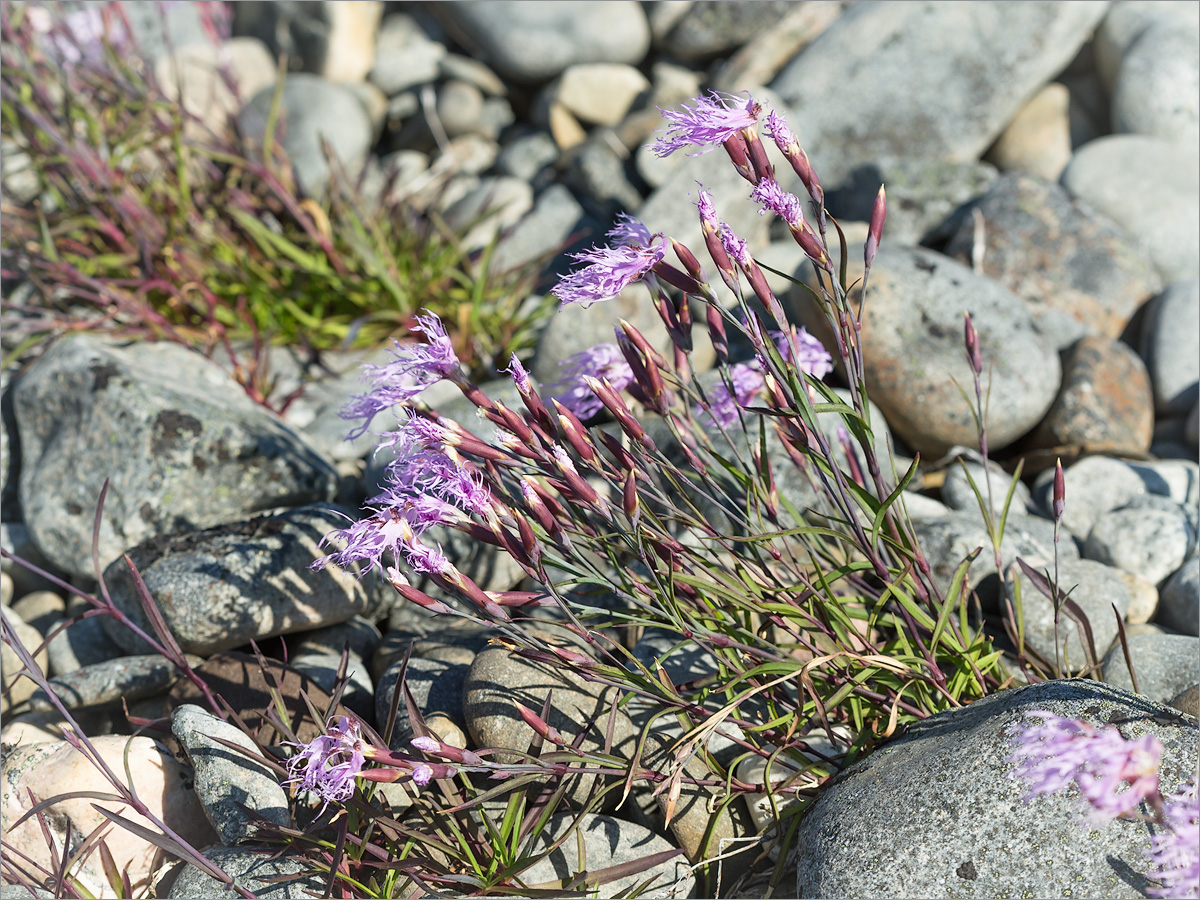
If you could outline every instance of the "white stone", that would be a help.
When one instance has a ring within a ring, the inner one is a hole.
[[[622,120],[638,96],[650,88],[650,81],[633,66],[610,63],[590,63],[571,66],[565,70],[551,91],[554,98],[582,121],[586,123],[614,126]]]

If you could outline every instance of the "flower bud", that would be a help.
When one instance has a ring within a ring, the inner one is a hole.
[[[672,247],[677,257],[687,273],[690,276],[697,281],[704,281],[704,274],[701,265],[696,257],[688,247],[672,238],[671,241]]]
[[[883,227],[886,217],[886,198],[885,187],[881,185],[874,203],[869,222],[868,235],[864,250],[865,265],[868,269],[872,264],[881,240]]]
[[[731,136],[724,141],[723,145],[733,164],[740,175],[752,184],[757,182],[751,167],[746,139],[743,133],[740,132]]]
[[[1056,466],[1053,484],[1053,511],[1055,522],[1059,523],[1064,515],[1065,509],[1065,478],[1061,464],[1061,460],[1059,458],[1056,462]]]
[[[706,312],[706,318],[710,339],[715,352],[718,365],[725,365],[729,358],[729,345],[724,321],[720,311],[714,303],[705,304]]]
[[[514,701],[522,720],[542,738],[557,745],[567,744],[568,740],[556,729],[551,726],[540,716],[522,704]]]
[[[640,515],[640,500],[637,491],[635,471],[630,470],[626,478],[623,489],[623,509],[628,519],[636,525]]]
[[[974,373],[978,377],[982,371],[982,360],[978,337],[971,320],[970,313],[965,313],[964,318],[964,340],[968,361]]]

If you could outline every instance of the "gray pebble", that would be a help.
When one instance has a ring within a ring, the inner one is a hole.
[[[181,674],[172,663],[160,654],[139,656],[125,656],[89,665],[50,679],[49,683],[55,694],[68,709],[119,702],[123,699],[130,702],[152,696],[167,690]],[[30,704],[33,711],[48,711],[55,708],[40,689],[31,697]],[[188,663],[194,667],[204,662],[198,657],[188,657]]]
[[[826,786],[801,821],[798,836],[798,897],[930,896],[1143,897],[1148,886],[1144,876],[1145,824],[1121,819],[1095,830],[1080,827],[1081,801],[1073,790],[1022,801],[1027,786],[1011,777],[1012,728],[1032,709],[1102,725],[1116,721],[1127,738],[1153,733],[1164,745],[1160,777],[1169,791],[1196,770],[1198,734],[1194,721],[1129,693],[1095,682],[1075,680],[1046,682],[1001,692],[910,725],[905,735],[858,762]]]
[[[1195,530],[1184,511],[1177,506],[1173,509],[1140,508],[1134,507],[1110,511],[1101,515],[1086,539],[1083,550],[1084,556],[1131,572],[1157,584],[1179,568],[1195,538]]]
[[[443,714],[460,727],[466,726],[464,708],[464,686],[468,671],[468,666],[421,658],[411,658],[406,673],[406,684],[423,716]],[[390,666],[380,679],[375,696],[375,716],[379,732],[383,732],[395,694],[401,669],[401,661]],[[409,750],[409,742],[415,733],[405,700],[402,696],[398,702],[395,723],[390,742],[392,749],[403,752]]]
[[[195,769],[195,791],[207,817],[223,843],[228,846],[254,838],[260,830],[249,820],[243,807],[275,824],[286,827],[291,825],[287,795],[270,768],[255,758],[260,755],[253,741],[238,728],[191,704],[184,704],[173,711],[171,717],[172,731],[183,746]],[[245,755],[218,742],[214,737],[231,742],[249,751],[250,755]]]
[[[572,876],[583,868],[591,870],[635,862],[652,854],[675,849],[665,839],[634,823],[603,815],[585,814],[570,837],[523,872],[521,878],[530,884],[561,881],[564,889]],[[696,882],[685,857],[681,854],[646,870],[607,882],[600,888],[601,896],[615,896],[639,885],[638,897],[690,897]],[[577,818],[572,813],[552,816],[534,844],[536,854],[542,855],[562,836]],[[583,840],[582,853],[577,844],[577,837]]]
[[[962,463],[956,461],[946,469],[946,477],[940,492],[942,502],[951,509],[976,511],[980,508],[979,500],[968,479],[969,474],[986,505],[989,493],[983,465],[977,462],[965,462],[965,471]],[[1004,507],[1005,499],[1014,477],[994,462],[991,467],[991,491],[993,515],[999,517]],[[1024,515],[1031,502],[1030,490],[1023,482],[1018,481],[1014,490],[1009,510],[1009,516]]]
[[[277,846],[247,846],[236,847],[213,847],[203,851],[205,856],[262,900],[309,900],[313,895],[324,891],[327,880],[317,875],[302,875],[310,869],[309,865],[297,858],[279,854]],[[242,895],[193,865],[187,864],[172,886],[167,896],[181,900],[194,900],[199,897],[208,900],[238,900]],[[291,877],[292,880],[275,881],[282,877]]]
[[[1083,611],[1088,621],[1098,659],[1103,658],[1118,631],[1117,617],[1124,619],[1131,600],[1127,586],[1114,569],[1092,560],[1076,559],[1059,562],[1058,585]],[[1056,661],[1054,618],[1054,608],[1051,600],[1037,589],[1028,577],[1019,573],[1025,641],[1048,662]],[[1059,618],[1057,641],[1061,660],[1066,671],[1079,672],[1087,661],[1078,625],[1064,611]],[[1015,603],[1014,588],[1008,585],[1008,596]]]
[[[1196,28],[1180,28],[1176,22],[1160,21],[1149,26],[1126,50],[1118,72],[1112,98],[1112,125],[1114,131],[1157,136],[1194,147],[1200,140],[1200,48]]]
[[[1181,415],[1194,406],[1200,396],[1200,280],[1193,278],[1171,283],[1150,305],[1146,321],[1143,325],[1141,351],[1151,378],[1157,412],[1168,415]]]
[[[1061,182],[1072,195],[1113,220],[1144,248],[1165,282],[1197,277],[1200,266],[1196,248],[1200,243],[1200,170],[1195,144],[1191,148],[1173,141],[1140,135],[1110,135],[1090,142],[1076,151],[1061,178]]]
[[[1159,606],[1156,621],[1168,628],[1186,635],[1200,635],[1200,557],[1192,556],[1168,579],[1161,589]]]
[[[1180,692],[1200,680],[1200,641],[1195,636],[1149,632],[1128,636],[1129,651],[1137,678],[1139,694],[1160,703],[1166,703]],[[1121,645],[1112,648],[1102,663],[1102,680],[1121,689],[1133,691],[1133,684]]]

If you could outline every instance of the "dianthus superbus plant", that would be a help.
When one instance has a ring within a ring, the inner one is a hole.
[[[574,734],[545,721],[546,710],[521,710],[536,740],[507,774],[495,748],[475,748],[471,766],[427,738],[416,746],[441,769],[421,771],[418,806],[453,799],[447,818],[479,836],[534,795],[547,817],[555,804],[578,815],[581,804],[565,800],[564,784],[591,777],[585,810],[628,800],[634,784],[649,784],[665,828],[691,798],[703,797],[714,822],[734,801],[768,798],[777,825],[759,837],[759,851],[786,844],[804,807],[826,779],[910,722],[977,699],[1000,686],[999,653],[968,621],[965,560],[947,591],[937,585],[914,537],[902,497],[919,461],[901,470],[878,454],[863,373],[858,310],[848,301],[847,246],[838,223],[825,211],[819,178],[782,117],[771,111],[763,129],[806,188],[807,201],[782,189],[759,129],[764,107],[754,99],[713,94],[666,116],[672,126],[654,147],[662,155],[693,145],[702,153],[722,146],[761,208],[781,218],[818,273],[817,298],[837,340],[828,350],[789,321],[745,243],[723,222],[707,190],[695,197],[708,257],[736,302],[724,306],[694,250],[623,216],[609,235],[613,243],[576,255],[582,265],[554,290],[562,304],[604,302],[635,281],[645,284],[672,341],[665,358],[634,326],[620,322],[614,340],[572,360],[563,381],[541,392],[515,356],[508,370],[524,406],[514,410],[490,398],[466,376],[440,322],[432,315],[419,320],[424,343],[396,345],[392,362],[369,370],[370,390],[347,411],[363,431],[384,416],[391,428],[380,440],[396,457],[367,517],[327,537],[337,548],[315,565],[363,561],[381,568],[401,596],[434,614],[482,622],[511,653],[610,690],[615,710],[653,709],[636,744],[589,751],[579,737],[606,724],[580,721]],[[487,591],[459,569],[430,537],[434,526],[455,528],[511,557],[527,576],[521,591]],[[429,863],[423,870],[395,862],[417,883],[486,892],[527,889],[519,865],[484,865],[472,855],[412,853]],[[419,393],[440,379],[452,381],[478,410],[484,427],[465,427],[421,406]],[[882,235],[887,201],[880,189],[864,253],[867,277]],[[630,652],[634,637],[650,630],[669,648],[648,662]],[[726,853],[711,822],[705,841],[687,852],[696,865]],[[697,340],[711,341],[718,363],[715,373],[699,372],[692,355]],[[833,370],[831,351],[843,364],[849,393],[840,394],[822,379]],[[815,487],[818,502],[797,509],[790,484]],[[742,781],[743,760],[765,760],[767,777]],[[669,655],[688,657],[688,681],[671,680]],[[747,359],[733,358],[734,335],[751,349]],[[720,739],[735,747],[718,761],[712,749]],[[337,769],[338,797],[346,791],[345,769]],[[484,801],[510,804],[494,814]],[[788,854],[777,855],[776,883]]]

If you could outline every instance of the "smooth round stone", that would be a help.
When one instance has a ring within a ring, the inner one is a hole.
[[[561,881],[564,889],[572,876],[583,868],[591,870],[635,862],[653,854],[677,849],[661,837],[639,825],[608,816],[589,813],[582,816],[576,830],[553,851],[545,853],[570,828],[577,816],[570,814],[559,814],[551,817],[534,844],[534,854],[542,857],[521,873],[522,881],[531,884]],[[646,870],[609,881],[600,887],[601,896],[615,896],[638,886],[637,896],[672,897],[690,897],[696,882],[685,857],[681,854]],[[577,838],[582,838],[582,853],[578,845]]]
[[[1003,448],[1034,427],[1050,407],[1060,384],[1061,368],[1052,344],[1036,328],[1022,304],[1006,289],[953,260],[922,248],[889,248],[885,242],[875,261],[862,322],[862,340],[865,375],[874,402],[881,408],[894,432],[911,448],[935,459],[955,445],[973,446],[979,440],[970,408],[954,383],[971,392],[972,374],[963,345],[963,314],[966,301],[983,351],[983,391],[990,391],[988,438],[993,451]]]
[[[613,126],[619,123],[630,109],[636,98],[650,88],[650,81],[634,66],[609,63],[589,63],[569,66],[549,90],[550,95],[584,123]]]
[[[544,131],[536,131],[512,140],[503,146],[497,158],[496,169],[504,175],[531,182],[558,159],[559,151],[551,135]]]
[[[798,896],[815,898],[993,896],[1140,898],[1149,886],[1143,875],[1147,837],[1144,823],[1120,819],[1094,830],[1079,825],[1085,807],[1075,791],[1063,791],[1024,802],[1027,785],[1012,778],[1012,729],[1034,709],[1099,725],[1116,723],[1127,739],[1152,733],[1164,744],[1160,780],[1170,791],[1196,771],[1198,736],[1195,721],[1140,697],[1093,681],[1060,680],[1007,690],[910,725],[905,735],[860,761],[825,786],[800,823],[796,843]]]
[[[826,186],[826,206],[840,218],[867,223],[880,186],[886,185],[888,209],[883,245],[910,246],[929,240],[944,241],[946,231],[957,227],[960,220],[956,212],[985,192],[1000,176],[995,167],[988,162],[975,160],[951,161],[938,157],[922,157],[886,156],[863,165],[844,181]],[[860,250],[865,239],[850,238],[850,267],[859,269],[863,260]],[[836,255],[840,251],[837,235],[830,229],[830,245]]]
[[[1061,560],[1058,569],[1058,587],[1082,609],[1088,620],[1098,658],[1103,657],[1118,632],[1117,615],[1124,619],[1130,604],[1129,590],[1117,571],[1101,563],[1086,559]],[[1028,645],[1049,662],[1056,659],[1053,604],[1024,573],[1018,571],[1025,639]],[[1065,613],[1060,613],[1057,635],[1059,654],[1065,668],[1072,672],[1080,672],[1086,661],[1084,644],[1075,621]],[[1007,592],[1015,607],[1015,589],[1008,584]]]
[[[14,829],[11,824],[31,808],[27,790],[40,799],[81,791],[113,792],[113,788],[88,757],[63,740],[20,747],[5,756],[0,787],[0,816],[4,823],[5,854],[21,854],[52,872],[55,866],[37,817],[30,817]],[[90,738],[103,763],[127,786],[134,789],[156,819],[163,822],[192,847],[203,847],[215,838],[191,785],[187,768],[175,760],[163,745],[144,736],[134,737],[110,735]],[[99,807],[131,821],[142,828],[158,832],[152,822],[121,801],[76,796],[56,802],[47,809],[45,818],[59,849],[111,821],[94,807]],[[122,827],[109,827],[104,839],[119,871],[127,871],[135,896],[148,896],[162,856],[158,847],[141,835]],[[100,853],[91,853],[71,872],[94,897],[114,896],[104,873]]]
[[[351,659],[369,660],[383,638],[379,629],[373,622],[360,616],[356,616],[344,622],[293,635],[290,644],[294,649],[293,654],[325,654],[340,655],[347,646]]]
[[[464,720],[464,686],[468,673],[468,666],[421,658],[411,658],[408,663],[405,682],[422,716],[440,714],[448,718],[461,728],[467,724]],[[385,727],[398,684],[402,662],[397,662],[387,669],[379,681],[375,697],[375,717],[380,733]],[[398,703],[390,744],[393,750],[407,753],[410,740],[415,733],[405,700],[402,696]]]
[[[1098,335],[1080,339],[1063,353],[1063,381],[1059,393],[1045,418],[1027,441],[1030,448],[1074,448],[1118,454],[1141,455],[1149,449],[1154,431],[1153,396],[1149,375],[1140,357],[1124,343]]]
[[[1200,558],[1192,556],[1163,584],[1156,622],[1182,634],[1195,635],[1200,634]]]
[[[982,464],[974,461],[963,461],[957,460],[946,469],[945,480],[940,490],[941,501],[951,510],[979,511],[980,503],[975,490],[984,498],[985,505],[989,494],[985,470]],[[1004,503],[1014,477],[994,462],[991,467],[991,490],[993,515],[999,517],[1004,508]],[[1009,508],[1009,516],[1025,515],[1032,502],[1029,488],[1022,481],[1017,481]]]
[[[327,81],[319,76],[301,72],[289,74],[283,89],[277,134],[292,163],[298,182],[307,194],[319,196],[324,192],[331,175],[323,147],[323,139],[348,172],[357,174],[365,162],[372,140],[372,126],[367,110],[347,87]],[[243,133],[254,140],[264,136],[274,94],[272,87],[259,91],[239,113],[238,120]]]
[[[131,702],[165,692],[179,676],[179,672],[171,662],[159,654],[137,656],[124,656],[80,668],[72,672],[50,679],[49,683],[56,697],[69,709],[119,702],[123,699]],[[56,708],[40,689],[30,699],[31,710],[48,711]],[[200,657],[188,657],[189,665],[198,666],[204,662]]]
[[[1097,29],[1093,41],[1095,67],[1106,94],[1112,96],[1126,52],[1147,29],[1160,23],[1165,23],[1180,31],[1195,32],[1200,26],[1200,10],[1193,4],[1176,2],[1172,0],[1135,0],[1111,5]]]
[[[23,665],[17,653],[6,643],[1,643],[0,648],[0,698],[0,712],[6,712],[30,698],[36,689],[34,682],[22,674]],[[26,623],[8,607],[0,607],[0,613],[14,638],[28,653],[33,654],[44,640],[42,634]],[[48,662],[46,649],[34,656],[34,661],[44,672]]]
[[[440,66],[446,54],[446,47],[428,38],[413,18],[403,13],[392,13],[385,17],[377,35],[374,63],[368,78],[390,96],[409,88],[435,81],[441,71]]]
[[[37,591],[25,595],[11,604],[11,609],[15,612],[28,624],[35,628],[44,635],[48,635],[52,627],[65,617],[67,603],[61,595],[52,591]]]
[[[116,659],[128,652],[109,636],[101,616],[79,619],[51,638],[47,648],[50,672],[55,677],[65,676],[77,670]],[[67,607],[67,618],[78,616],[92,607],[87,602],[77,598],[70,598]]]
[[[1130,624],[1143,624],[1151,621],[1155,616],[1160,601],[1159,592],[1156,586],[1140,576],[1118,569],[1111,569],[1115,574],[1122,579],[1130,593],[1130,604],[1126,613],[1126,622]]]
[[[314,875],[303,875],[311,867],[300,859],[278,854],[278,846],[261,846],[246,845],[237,847],[212,847],[204,851],[203,855],[257,896],[266,900],[303,900],[325,890],[327,879]],[[207,873],[189,863],[182,870],[166,896],[183,900],[202,897],[208,900],[238,900],[242,895]]]
[[[1200,684],[1195,684],[1179,692],[1168,703],[1168,705],[1194,718],[1200,717]]]
[[[469,744],[460,724],[455,722],[445,714],[435,713],[425,718],[426,728],[438,739],[444,743],[459,749],[466,749]]]
[[[227,137],[232,118],[239,109],[238,97],[249,97],[274,83],[276,75],[275,63],[267,47],[256,38],[236,37],[225,41],[219,46],[209,41],[190,43],[160,57],[154,67],[155,77],[165,97],[181,104],[182,109],[200,121],[185,120],[183,134],[193,140],[211,140],[213,135]],[[234,94],[224,77],[226,72],[233,72],[238,94]]]
[[[503,647],[490,646],[479,652],[470,668],[463,691],[463,707],[468,733],[475,747],[514,751],[498,754],[492,758],[503,763],[517,763],[537,734],[522,719],[515,704],[519,703],[540,714],[547,697],[553,695],[547,722],[572,742],[588,721],[595,720],[583,737],[582,750],[599,751],[604,745],[609,716],[620,696],[615,688],[573,677],[562,668],[520,657]],[[638,732],[626,712],[616,709],[612,753],[621,756],[633,753]],[[578,803],[588,796],[595,776],[577,776],[566,794]],[[610,796],[608,806],[617,801],[617,796]]]
[[[1070,345],[1079,331],[1119,338],[1134,312],[1161,289],[1161,279],[1143,251],[1112,221],[1073,199],[1062,186],[1016,172],[997,179],[975,206],[984,218],[982,273],[1018,295],[1060,350]],[[968,265],[975,250],[975,222],[973,216],[963,216],[943,252]]]
[[[1139,694],[1160,703],[1166,703],[1183,690],[1200,681],[1200,640],[1190,635],[1147,632],[1128,636],[1129,651],[1137,678]],[[1133,686],[1122,648],[1119,644],[1112,648],[1103,661],[1101,677],[1107,683],[1124,690],[1133,691]]]
[[[641,193],[626,174],[626,163],[609,142],[599,137],[593,137],[577,148],[572,157],[566,173],[566,181],[582,198],[591,200],[597,215],[614,216],[625,209],[638,207],[642,199]]]
[[[371,722],[375,708],[373,683],[363,662],[352,657],[348,662],[346,674],[346,687],[341,696],[341,703],[353,711],[367,722]],[[324,690],[332,695],[338,683],[337,675],[341,660],[341,654],[301,653],[289,658],[289,664],[297,671],[311,679]]]
[[[327,533],[346,526],[346,518],[332,507],[314,505],[292,509],[280,514],[179,536],[149,540],[128,551],[151,595],[157,600],[167,623],[184,651],[204,656],[257,640],[347,620],[357,614],[374,612],[380,605],[380,596],[368,592],[368,581],[358,579],[358,565],[346,570],[330,565],[317,572],[309,568],[313,561],[330,552],[319,544]],[[152,633],[124,561],[118,561],[108,568],[106,578],[114,603],[147,633]],[[140,638],[106,617],[104,626],[112,638],[131,651],[149,652]]]
[[[989,150],[986,159],[1002,171],[1021,171],[1051,182],[1056,181],[1069,160],[1072,150],[1069,117],[1070,96],[1067,86],[1053,82],[1041,89],[1016,115]]]
[[[1165,281],[1197,277],[1200,261],[1196,248],[1200,243],[1200,165],[1195,146],[1190,148],[1164,139],[1140,135],[1112,135],[1095,140],[1078,149],[1063,174],[1061,182],[1072,195],[1114,221],[1130,235],[1131,242],[1140,242]]]
[[[436,107],[438,116],[447,135],[451,137],[476,132],[483,109],[483,95],[479,88],[467,82],[449,80],[439,87]]]
[[[690,4],[681,17],[666,34],[655,42],[657,48],[668,56],[689,62],[703,62],[736,50],[759,34],[772,31],[792,8],[793,4],[776,0],[767,0],[748,6],[743,4],[707,3]]]
[[[1090,456],[1064,468],[1065,506],[1061,526],[1081,540],[1086,538],[1095,524],[1104,513],[1124,506],[1135,497],[1148,491],[1146,482],[1131,465],[1124,461],[1106,456]],[[1033,494],[1043,516],[1052,518],[1054,468],[1047,468],[1036,479]]]
[[[439,659],[445,662],[470,664],[479,650],[483,648],[494,633],[490,629],[459,618],[433,617],[413,605],[414,610],[396,609],[391,618],[391,626],[371,660],[370,669],[373,678],[378,684],[386,670],[402,658],[411,643],[413,658]],[[428,619],[421,619],[416,613],[427,615]]]
[[[501,238],[493,254],[493,264],[497,271],[508,271],[540,258],[545,260],[556,254],[556,249],[568,243],[586,218],[583,209],[568,188],[556,183],[544,189],[537,197],[534,208],[517,225]]]
[[[448,52],[439,62],[439,75],[447,79],[455,79],[473,84],[489,97],[502,97],[508,94],[508,89],[503,80],[483,63],[470,57]]]
[[[1101,3],[1054,4],[1049,6],[1018,5],[1002,2],[975,2],[964,5],[859,3],[848,8],[780,71],[769,86],[780,94],[786,108],[796,111],[790,127],[799,135],[823,184],[833,185],[858,168],[886,156],[964,162],[978,159],[1030,97],[1062,71],[1085,43],[1109,7]],[[935,55],[925,51],[934,45],[940,49]]]
[[[1141,351],[1153,383],[1156,410],[1164,415],[1182,415],[1195,405],[1200,397],[1200,279],[1191,278],[1171,283],[1152,303],[1142,333]]]
[[[1182,564],[1195,537],[1195,530],[1181,508],[1165,509],[1131,507],[1107,512],[1100,516],[1084,543],[1083,556],[1129,571],[1157,584],[1177,570]]]
[[[1112,106],[1112,124],[1114,132],[1142,134],[1174,140],[1194,147],[1200,140],[1200,41],[1196,28],[1182,29],[1172,22],[1161,21],[1150,25],[1124,53],[1113,91]]]
[[[106,478],[110,481],[100,528],[99,563],[105,567],[137,543],[169,533],[249,518],[258,510],[329,499],[337,487],[337,474],[330,464],[272,414],[248,399],[241,387],[218,366],[198,353],[171,342],[139,342],[132,347],[80,333],[56,342],[22,374],[12,391],[12,405],[19,426],[22,454],[38,463],[21,471],[20,503],[29,535],[56,568],[86,578],[96,578],[91,552],[97,497]]]
[[[11,575],[7,572],[0,572],[0,606],[5,607],[10,607],[14,594],[14,581]]]
[[[955,511],[940,519],[917,520],[914,524],[914,530],[932,570],[932,575],[943,591],[948,589],[956,570],[969,553],[982,546],[982,550],[970,567],[968,585],[973,591],[989,576],[997,574],[991,542],[979,511]],[[1001,546],[1001,565],[1006,569],[1018,555],[1037,570],[1053,566],[1055,553],[1053,523],[1033,516],[1009,517]],[[1056,549],[1060,562],[1079,558],[1079,553],[1073,541],[1061,535]],[[999,600],[993,594],[985,592],[981,599],[986,608]]]
[[[438,13],[452,28],[457,39],[476,57],[503,76],[523,84],[547,81],[573,64],[599,62],[638,64],[649,48],[650,32],[641,4],[627,0],[608,2],[566,2],[562,0],[501,0],[484,4],[462,4],[438,8]]]
[[[445,219],[452,228],[464,228],[472,226],[462,238],[462,247],[472,250],[482,248],[495,239],[499,232],[515,224],[534,207],[533,190],[527,182],[511,177],[501,176],[484,178],[476,191],[458,200],[445,211]]]
[[[253,839],[260,831],[242,807],[276,825],[287,827],[292,825],[287,795],[273,772],[260,758],[260,752],[250,738],[238,728],[197,706],[188,704],[178,707],[171,714],[171,730],[183,746],[194,770],[194,788],[205,815],[223,844],[232,845]],[[244,754],[230,748],[214,739],[231,742],[249,752]]]

